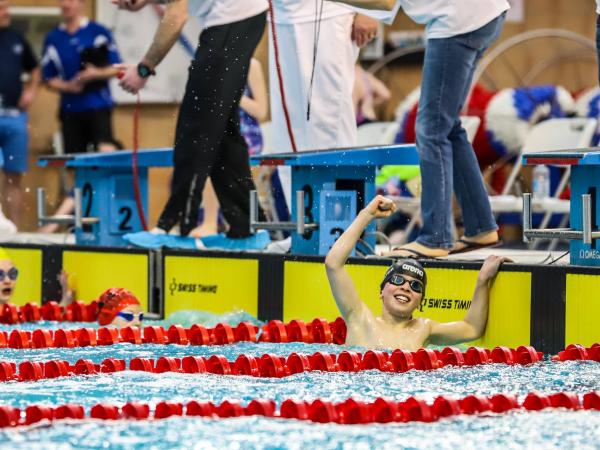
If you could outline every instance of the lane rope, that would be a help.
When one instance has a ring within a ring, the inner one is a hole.
[[[600,392],[591,391],[581,395],[570,392],[559,392],[547,395],[531,391],[520,403],[515,395],[502,393],[489,396],[473,394],[461,398],[439,395],[431,404],[413,395],[403,402],[379,397],[370,403],[350,398],[336,404],[323,398],[308,402],[303,400],[285,399],[278,408],[274,400],[253,399],[247,405],[227,400],[217,405],[211,402],[193,400],[186,403],[171,401],[162,401],[153,405],[137,402],[129,402],[122,406],[106,403],[99,403],[91,407],[87,415],[84,406],[76,404],[66,404],[57,406],[37,405],[28,406],[24,411],[8,405],[0,405],[0,428],[13,427],[26,427],[44,421],[51,424],[58,420],[84,420],[88,419],[105,420],[155,420],[178,416],[222,419],[246,416],[257,416],[308,421],[318,423],[355,424],[413,422],[429,423],[460,415],[503,414],[516,410],[537,411],[552,408],[560,408],[570,410],[600,410]]]

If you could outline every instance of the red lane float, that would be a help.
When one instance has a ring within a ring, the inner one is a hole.
[[[34,424],[43,421],[50,422],[63,419],[81,420],[87,417],[100,420],[109,420],[128,419],[132,420],[161,419],[175,416],[225,418],[261,415],[259,416],[304,420],[320,423],[357,424],[404,422],[432,422],[462,414],[471,415],[485,413],[503,414],[511,410],[523,408],[529,411],[537,411],[548,408],[600,410],[600,392],[590,392],[583,395],[582,399],[574,393],[562,392],[545,395],[533,392],[528,394],[521,405],[513,394],[497,394],[489,397],[478,395],[470,395],[460,399],[443,396],[437,397],[431,405],[419,398],[412,397],[400,402],[384,398],[378,398],[372,403],[350,398],[338,404],[324,399],[316,399],[311,402],[290,399],[284,400],[278,411],[273,400],[253,399],[245,406],[236,401],[227,400],[218,405],[208,402],[191,401],[186,404],[170,401],[161,401],[151,410],[150,405],[142,403],[127,403],[121,408],[115,405],[102,403],[94,405],[87,416],[82,405],[69,404],[52,407],[37,405],[28,406],[23,413],[17,408],[5,405],[0,407],[0,428]]]
[[[291,353],[287,358],[272,354],[264,354],[259,357],[243,354],[238,356],[235,361],[228,361],[224,355],[213,355],[207,358],[199,356],[188,356],[181,358],[163,356],[155,360],[139,357],[133,358],[129,363],[129,370],[161,374],[166,372],[199,373],[208,373],[220,375],[233,375],[269,378],[279,378],[301,373],[314,371],[329,372],[356,372],[370,370],[377,370],[383,372],[401,373],[412,369],[425,371],[438,369],[446,366],[461,366],[465,360],[464,366],[471,366],[493,362],[484,349],[472,347],[463,353],[456,348],[448,347],[440,351],[421,349],[415,352],[396,350],[390,355],[386,352],[375,350],[369,350],[362,354],[352,351],[343,351],[337,355],[319,351],[311,355]],[[18,373],[14,364],[0,361],[0,381],[35,381],[43,379],[77,375],[91,375],[101,373],[112,373],[126,370],[127,366],[124,360],[107,358],[98,365],[84,359],[79,360],[72,366],[65,361],[48,361],[44,363],[33,361],[25,361],[20,364]],[[70,333],[58,329],[54,339],[65,347],[76,336],[82,334],[89,338],[89,329],[83,329]],[[499,353],[504,358],[510,356],[511,364],[530,360],[518,357],[518,350],[495,348],[490,354]],[[116,329],[107,329],[106,333],[100,335],[101,342],[116,339]],[[134,338],[140,337],[137,328],[133,330],[121,330],[121,334]],[[154,329],[149,332],[148,337],[162,339],[161,331]],[[533,357],[538,354],[532,349],[526,349],[521,352]],[[178,333],[178,339],[183,337],[181,330],[173,329],[172,333]],[[13,340],[20,339],[21,334],[15,333]],[[223,334],[228,332],[223,327]]]

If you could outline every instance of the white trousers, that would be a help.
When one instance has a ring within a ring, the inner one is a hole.
[[[314,50],[315,23],[311,22],[295,24],[276,24],[276,29],[285,96],[293,132],[298,151],[351,147],[356,145],[356,120],[352,97],[356,59],[358,55],[358,48],[350,39],[354,14],[349,13],[322,20],[317,48],[314,79],[311,93],[309,92]],[[281,95],[275,63],[272,35],[269,28],[269,70],[270,100],[272,123],[272,151],[276,153],[292,152],[292,148],[288,133],[281,100]],[[288,205],[291,205],[291,177],[289,168],[284,168],[279,173]],[[310,99],[310,119],[307,121],[307,108]]]

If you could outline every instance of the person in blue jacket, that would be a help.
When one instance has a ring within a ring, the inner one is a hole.
[[[61,94],[59,116],[61,122],[65,153],[77,153],[89,151],[105,151],[114,150],[116,146],[112,126],[111,117],[114,104],[108,84],[109,79],[117,75],[119,70],[112,65],[121,62],[112,34],[107,28],[85,17],[83,13],[84,0],[59,0],[62,22],[47,35],[44,44],[42,63],[43,78],[48,87]]]

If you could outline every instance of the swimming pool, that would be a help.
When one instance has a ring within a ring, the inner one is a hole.
[[[431,423],[418,422],[358,425],[319,424],[310,422],[253,416],[223,419],[188,417],[172,417],[162,420],[64,421],[0,430],[0,440],[3,448],[30,448],[35,445],[45,448],[200,448],[399,448],[594,448],[600,446],[600,411],[549,409],[538,412],[517,410],[502,414],[461,415]],[[589,361],[554,362],[547,359],[539,363],[528,365],[487,364],[471,367],[446,367],[431,371],[412,370],[404,373],[392,373],[375,370],[356,372],[305,372],[281,378],[261,378],[245,376],[226,376],[202,373],[190,374],[169,372],[160,374],[132,371],[66,377],[28,382],[1,382],[2,404],[23,408],[33,404],[56,406],[70,403],[83,405],[87,413],[96,403],[109,403],[121,406],[128,402],[144,402],[153,407],[163,400],[185,403],[191,400],[208,401],[218,404],[226,400],[247,404],[253,399],[272,399],[279,405],[286,399],[311,401],[317,399],[341,402],[349,398],[370,402],[380,397],[401,401],[413,396],[432,402],[439,394],[457,398],[472,394],[487,395],[510,393],[517,395],[520,401],[530,392],[550,393],[567,391],[579,394],[600,390],[600,363]],[[97,364],[106,358],[124,359],[128,364],[135,357],[146,358],[223,355],[232,362],[241,354],[257,356],[268,353],[286,357],[292,353],[312,354],[318,351],[337,354],[349,348],[337,345],[292,343],[280,344],[246,342],[223,346],[140,345],[124,344],[97,347],[26,349],[2,349],[2,360],[11,362],[65,360],[72,364],[83,357]],[[53,328],[58,324],[47,323],[42,326]],[[76,328],[83,324],[67,324]]]

